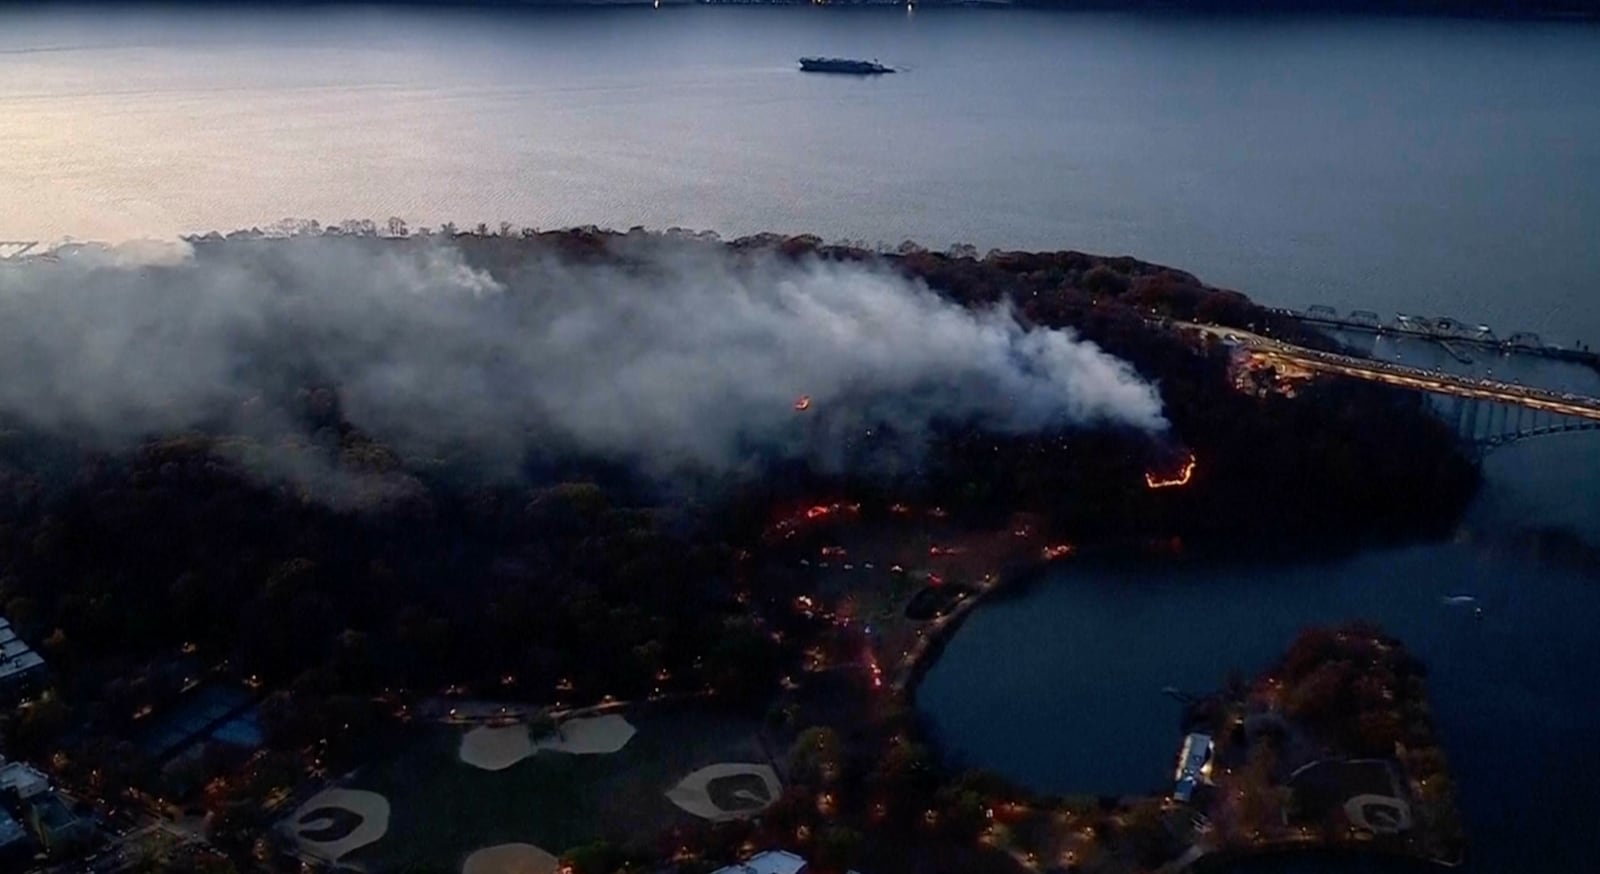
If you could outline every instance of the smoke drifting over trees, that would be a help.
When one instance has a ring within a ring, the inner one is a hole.
[[[561,446],[632,462],[663,476],[684,468],[724,473],[763,457],[805,458],[827,465],[848,464],[847,443],[874,430],[895,452],[915,452],[936,424],[975,422],[1000,433],[1085,424],[1165,430],[1160,398],[1129,366],[1067,331],[1027,327],[1008,308],[967,309],[885,268],[807,258],[792,260],[677,239],[617,240],[603,260],[530,247],[511,263],[475,266],[450,241],[313,238],[166,249],[81,250],[72,256],[4,265],[0,281],[0,414],[37,428],[113,446],[154,434],[199,427],[269,435],[307,429],[287,398],[305,384],[335,387],[343,419],[404,453],[462,452],[500,472],[512,472],[531,446]],[[794,409],[800,395],[812,398],[811,410]]]

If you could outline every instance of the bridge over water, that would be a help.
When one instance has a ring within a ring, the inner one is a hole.
[[[1448,316],[1430,317],[1400,313],[1388,321],[1372,311],[1356,310],[1343,314],[1329,306],[1315,305],[1303,310],[1279,308],[1272,311],[1305,324],[1340,330],[1419,338],[1437,342],[1459,358],[1452,346],[1467,346],[1492,350],[1504,354],[1525,355],[1579,363],[1600,371],[1600,353],[1584,348],[1575,348],[1546,343],[1536,332],[1518,331],[1501,338],[1488,325],[1467,323]]]
[[[1175,323],[1175,327],[1199,331],[1219,338],[1242,349],[1255,358],[1285,368],[1344,376],[1416,390],[1446,399],[1440,410],[1462,438],[1485,451],[1530,437],[1600,429],[1600,398],[1525,385],[1309,349],[1236,329],[1189,323]]]

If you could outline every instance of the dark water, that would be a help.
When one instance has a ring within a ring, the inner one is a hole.
[[[1600,343],[1600,98],[1600,27],[1582,24],[1349,18],[1199,18],[940,9],[638,8],[560,12],[321,9],[283,12],[158,8],[119,10],[3,7],[0,19],[0,239],[116,238],[264,224],[280,217],[406,217],[416,223],[687,226],[734,234],[772,230],[864,239],[1121,252],[1182,267],[1271,303],[1439,314],[1542,333],[1548,341]],[[1176,749],[1176,710],[1160,687],[1211,688],[1228,667],[1260,668],[1304,625],[1357,617],[1382,620],[1433,664],[1436,711],[1459,770],[1479,870],[1595,870],[1581,836],[1600,813],[1597,698],[1590,644],[1600,611],[1600,582],[1513,549],[1508,532],[1548,522],[1600,539],[1600,442],[1590,435],[1554,438],[1501,452],[1461,543],[1368,553],[1337,564],[1294,566],[1078,566],[974,617],[927,680],[922,701],[953,747],[972,760],[1059,791],[1136,791],[1159,787]],[[877,57],[907,72],[875,79],[799,75],[793,59],[815,53]],[[1438,601],[1459,592],[1483,599],[1482,621]]]
[[[1175,264],[1268,301],[1437,314],[1600,344],[1600,310],[1590,304],[1600,280],[1600,103],[1600,26],[1567,23],[1340,18],[1199,18],[948,9],[634,8],[569,12],[325,9],[272,12],[198,8],[27,10],[0,8],[0,239],[122,236],[250,225],[285,217],[403,216],[421,222],[685,226],[735,233],[777,229],[859,239],[1114,251]],[[876,57],[909,71],[873,80],[798,74],[793,61],[810,52]]]
[[[1017,595],[985,606],[962,628],[922,686],[918,702],[955,755],[1048,791],[1114,793],[1166,789],[1177,744],[1179,706],[1159,691],[1168,684],[1199,693],[1219,687],[1227,668],[1265,669],[1303,627],[1351,619],[1376,620],[1403,639],[1429,664],[1431,701],[1457,777],[1472,844],[1471,871],[1511,871],[1538,859],[1542,870],[1592,870],[1588,848],[1571,839],[1600,813],[1592,787],[1600,778],[1600,758],[1591,752],[1600,724],[1593,645],[1600,622],[1600,579],[1576,567],[1542,559],[1514,542],[1513,532],[1533,524],[1563,524],[1593,539],[1600,531],[1594,472],[1600,437],[1570,434],[1503,450],[1488,462],[1489,484],[1455,542],[1368,552],[1333,563],[1278,564],[1088,563],[1067,567]],[[1485,615],[1442,603],[1444,596],[1475,595]]]

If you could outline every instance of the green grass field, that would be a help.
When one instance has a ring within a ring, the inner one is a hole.
[[[603,837],[616,842],[645,841],[688,816],[667,800],[664,793],[690,772],[716,762],[768,762],[758,738],[757,720],[689,708],[630,718],[639,731],[621,752],[608,755],[573,755],[543,751],[503,771],[484,771],[459,761],[460,729],[436,726],[418,727],[416,739],[397,755],[364,768],[348,786],[386,795],[393,808],[387,836],[344,859],[375,871],[398,870],[404,865],[456,871],[467,854],[486,846],[516,842],[532,843],[554,853]]]

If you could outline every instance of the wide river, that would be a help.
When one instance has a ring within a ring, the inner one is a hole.
[[[200,6],[0,12],[0,239],[123,238],[265,224],[281,217],[403,217],[416,224],[683,226],[735,234],[774,229],[872,241],[1088,249],[1171,263],[1270,303],[1427,313],[1600,344],[1600,26],[1566,23],[1326,18],[1249,19],[1067,14],[1008,10],[646,7],[553,12],[336,9],[227,12]],[[1490,458],[1488,488],[1455,542],[1367,552],[1325,565],[1077,565],[973,616],[927,679],[920,700],[952,752],[1043,788],[1063,792],[1134,792],[1162,787],[1176,749],[1177,709],[1160,688],[1211,689],[1230,666],[1259,670],[1304,625],[1362,616],[1382,621],[1429,660],[1438,719],[1459,773],[1478,872],[1596,870],[1587,828],[1600,819],[1600,684],[1591,647],[1600,618],[1600,580],[1516,545],[1533,526],[1556,526],[1600,543],[1600,439],[1578,434],[1511,447]],[[812,53],[876,57],[904,72],[871,80],[798,74],[794,58]],[[1479,597],[1483,618],[1440,602],[1458,593]]]

